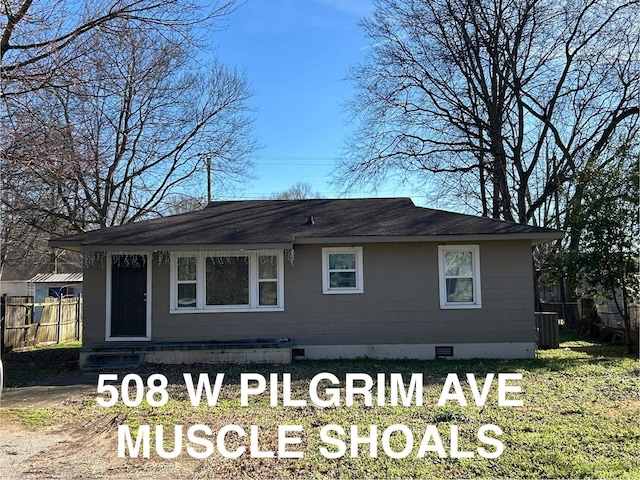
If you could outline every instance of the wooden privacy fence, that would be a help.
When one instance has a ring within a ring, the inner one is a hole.
[[[619,340],[623,342],[625,338],[624,327],[624,321],[613,301],[614,300],[604,300],[596,306],[598,320],[597,326],[601,331],[601,337],[605,338],[610,335],[613,341]],[[629,306],[630,324],[630,330],[632,343],[637,343],[640,327],[640,305],[635,304]]]
[[[540,311],[543,312],[556,313],[559,319],[563,320],[564,325],[571,329],[574,329],[581,324],[581,314],[578,302],[541,302]]]
[[[57,343],[80,339],[82,327],[82,297],[53,298],[48,296],[43,303],[34,303],[32,297],[9,297],[3,300],[2,310],[3,314],[2,337],[4,349],[8,350],[26,346]],[[37,309],[42,309],[38,321],[33,321],[39,313]]]

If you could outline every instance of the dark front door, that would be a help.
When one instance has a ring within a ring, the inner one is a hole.
[[[142,256],[112,256],[111,313],[111,337],[147,337],[146,324],[146,306],[147,274],[146,257]]]

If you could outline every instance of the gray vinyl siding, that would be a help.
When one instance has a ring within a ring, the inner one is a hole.
[[[439,306],[438,254],[436,243],[363,244],[364,294],[326,295],[322,294],[322,245],[296,245],[294,265],[285,260],[285,309],[281,312],[193,313],[169,314],[170,264],[153,259],[153,300],[152,341],[223,341],[256,338],[290,337],[297,345],[402,344],[525,342],[535,342],[532,259],[530,241],[518,241],[474,242],[480,246],[482,309],[441,310]],[[85,344],[104,343],[105,301],[105,269],[98,267],[85,269]]]
[[[85,267],[83,274],[83,333],[82,337],[83,345],[93,345],[105,342],[106,302],[106,268],[101,265],[96,265],[91,267]]]

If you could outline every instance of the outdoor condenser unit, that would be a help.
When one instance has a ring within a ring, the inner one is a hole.
[[[551,349],[559,347],[559,333],[558,314],[549,312],[536,312],[535,316],[537,336],[537,346],[541,349]]]

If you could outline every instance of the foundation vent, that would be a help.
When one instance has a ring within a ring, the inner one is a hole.
[[[453,352],[453,346],[436,346],[435,349],[435,356],[436,358],[440,358],[453,357],[454,353]]]

